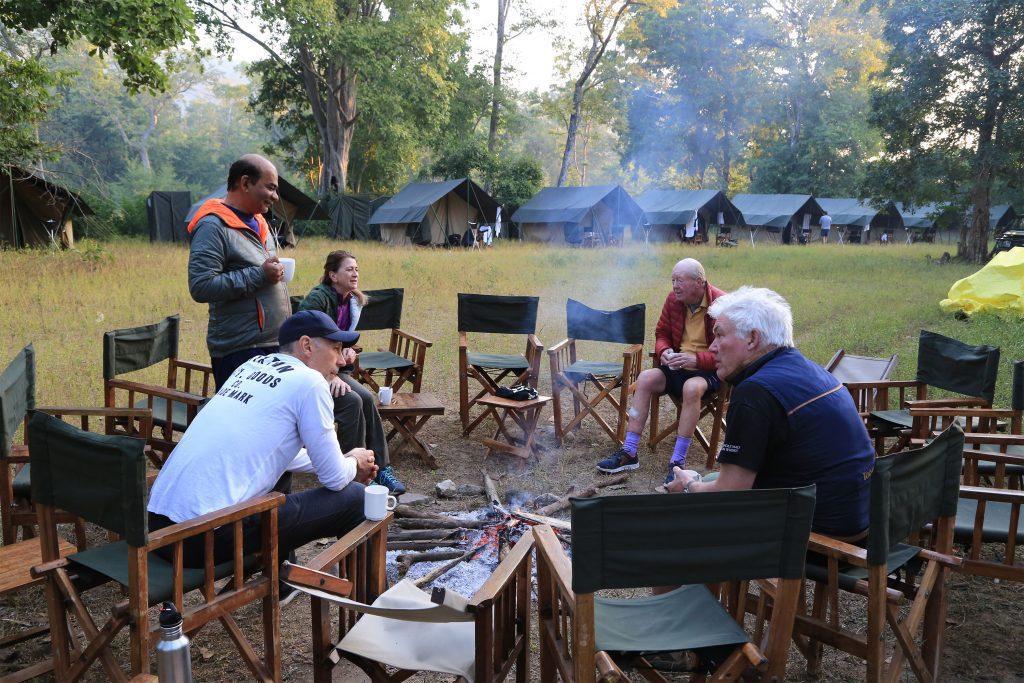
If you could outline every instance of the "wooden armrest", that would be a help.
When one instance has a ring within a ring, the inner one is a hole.
[[[285,500],[284,494],[277,492],[271,492],[231,506],[205,514],[185,522],[181,522],[149,534],[148,548],[152,550],[169,545],[243,519],[251,515],[263,512],[281,506]]]
[[[965,460],[976,461],[981,461],[997,463],[1002,463],[1008,465],[1024,465],[1024,455],[1007,453],[985,451],[981,451],[970,449],[964,449],[963,454]]]
[[[994,434],[972,433],[964,433],[964,439],[965,443],[978,444],[1003,445],[1009,446],[1014,445],[1024,445],[1024,435],[1014,434]]]
[[[839,559],[859,567],[867,567],[867,550],[862,548],[812,531],[808,543],[808,550],[829,557]]]
[[[927,416],[942,417],[1005,418],[1009,419],[1017,416],[1017,411],[1006,409],[963,407],[959,408],[943,407],[919,407],[915,405],[908,408],[911,416],[929,417]],[[908,406],[922,403],[919,401],[908,401]]]
[[[468,337],[467,332],[459,331],[459,346],[460,350],[468,350]]]
[[[279,572],[279,578],[294,584],[322,591],[348,599],[352,593],[353,585],[351,581],[343,579],[328,573],[293,564],[285,561]]]
[[[534,543],[532,530],[527,530],[504,559],[500,563],[474,595],[471,602],[474,607],[485,606],[493,601],[507,584],[509,580],[524,561],[532,554]]]
[[[428,348],[432,347],[433,342],[412,333],[403,330],[399,328],[393,328],[392,333],[410,340],[416,344],[421,345]]]
[[[208,398],[175,389],[140,383],[132,381],[115,379],[107,381],[107,386],[153,396],[161,397],[167,400],[198,406],[206,402]]]
[[[151,411],[147,408],[110,407],[92,408],[67,407],[53,406],[44,406],[42,407],[36,407],[35,410],[56,416],[84,416],[145,418],[151,416]]]
[[[921,383],[915,380],[876,380],[872,381],[850,382],[842,383],[850,389],[860,390],[865,389],[900,388],[911,388],[921,386]]]
[[[571,338],[566,338],[548,349],[547,352],[552,357],[557,355],[562,350],[570,345],[570,343],[576,341]]]
[[[545,348],[543,345],[535,334],[529,334],[527,337],[528,346],[532,346],[541,351]]]
[[[598,680],[602,683],[629,683],[630,680],[614,662],[610,656],[606,651],[597,651],[595,654],[595,664],[599,674]]]
[[[384,519],[379,521],[366,520],[345,535],[308,562],[306,566],[311,569],[318,571],[322,571],[330,567],[336,566],[341,559],[349,555],[358,547],[382,531],[386,534],[387,527],[393,517],[393,513],[388,513]]]
[[[643,346],[642,344],[634,344],[629,346],[623,350],[623,356],[628,357],[637,355],[642,354]]]
[[[932,408],[936,409],[943,408],[973,407],[986,408],[990,407],[990,402],[980,398],[969,398],[961,397],[959,398],[925,399],[909,399],[904,402],[908,409],[923,408]]]
[[[932,550],[921,548],[917,556],[925,560],[937,562],[951,568],[959,568],[964,564],[961,558]]]
[[[181,368],[194,370],[210,374],[214,373],[211,365],[194,361],[182,360],[176,360],[175,365]]]
[[[989,502],[996,502],[1012,504],[1024,504],[1024,491],[971,486],[960,486],[960,498]]]
[[[558,585],[559,593],[568,601],[574,604],[576,599],[575,594],[571,587],[571,564],[565,554],[560,543],[551,527],[545,524],[533,526],[532,531],[537,549],[538,563],[543,558],[550,568],[551,573]]]

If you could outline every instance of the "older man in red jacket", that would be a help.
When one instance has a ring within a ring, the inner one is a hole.
[[[647,420],[652,396],[668,394],[683,399],[677,438],[667,471],[666,484],[673,479],[673,467],[683,465],[699,417],[701,400],[704,395],[719,389],[720,381],[716,373],[714,358],[708,349],[713,339],[713,319],[706,314],[712,302],[724,293],[707,282],[703,266],[694,259],[687,258],[678,262],[672,270],[672,291],[666,299],[655,331],[656,341],[655,352],[660,360],[660,367],[646,370],[639,375],[636,390],[628,414],[627,433],[623,447],[596,465],[601,472],[612,473],[637,469],[639,465],[637,450],[641,433]]]

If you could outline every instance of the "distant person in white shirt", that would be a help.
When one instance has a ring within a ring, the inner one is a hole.
[[[281,351],[250,359],[237,368],[194,420],[158,475],[149,499],[149,527],[152,532],[280,489],[276,485],[287,473],[295,471],[315,473],[322,486],[288,494],[278,513],[278,542],[281,559],[291,551],[314,540],[330,536],[340,537],[363,521],[363,489],[378,473],[373,452],[359,447],[342,454],[335,431],[334,404],[326,378],[342,364],[341,345],[358,340],[358,333],[343,331],[323,312],[306,310],[285,319],[278,334]],[[231,558],[233,545],[231,524],[214,531],[214,558],[217,563]],[[197,537],[184,543],[184,566],[204,566],[204,537]],[[260,546],[260,522],[257,515],[245,520],[243,531],[245,552],[255,551]]]
[[[820,234],[822,243],[827,244],[830,230],[832,223],[832,219],[826,211],[821,217],[819,221],[820,229]]]

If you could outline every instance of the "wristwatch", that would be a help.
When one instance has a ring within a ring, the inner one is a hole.
[[[684,487],[683,493],[690,493],[690,487],[694,482],[698,482],[702,481],[702,478],[699,474],[697,477],[689,480]]]

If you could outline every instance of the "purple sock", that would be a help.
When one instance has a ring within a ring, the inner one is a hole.
[[[685,437],[677,436],[673,452],[670,463],[670,465],[677,465],[681,467],[685,465],[686,456],[691,442],[692,437]]]
[[[626,452],[633,456],[635,456],[637,452],[640,438],[640,434],[627,431],[623,448]]]

